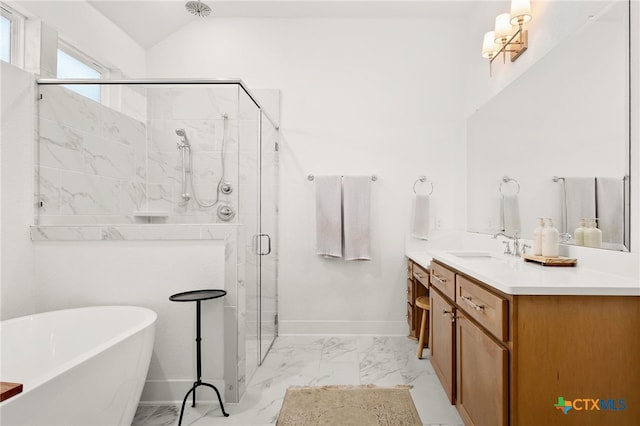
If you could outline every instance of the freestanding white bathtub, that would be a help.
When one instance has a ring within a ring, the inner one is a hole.
[[[126,306],[103,306],[54,311],[17,318],[0,322],[0,381],[23,383],[23,392],[0,403],[0,425],[5,426],[21,425],[38,426],[131,425],[141,394],[150,362],[155,334],[156,312],[146,308]]]

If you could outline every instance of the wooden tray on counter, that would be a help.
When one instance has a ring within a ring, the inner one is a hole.
[[[4,382],[0,382],[0,401],[3,401],[22,392],[23,388],[23,385],[18,383]]]
[[[556,257],[552,257],[538,256],[529,254],[525,254],[521,257],[526,261],[539,263],[544,266],[576,266],[578,260],[574,258],[561,257],[563,256]]]

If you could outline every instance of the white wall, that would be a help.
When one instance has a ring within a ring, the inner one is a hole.
[[[409,225],[413,181],[423,174],[435,183],[432,219],[439,218],[443,228],[454,228],[453,185],[459,172],[457,153],[464,142],[462,110],[462,59],[454,47],[461,42],[459,35],[447,21],[413,19],[213,19],[197,21],[150,49],[147,66],[150,75],[156,77],[240,77],[251,87],[278,88],[282,94],[279,294],[280,332],[326,332],[406,333],[404,238]],[[348,262],[324,259],[315,255],[314,185],[306,179],[307,174],[376,174],[380,179],[372,185],[372,262]],[[437,42],[448,38],[450,44]]]
[[[1,162],[0,196],[1,200],[1,241],[0,320],[26,315],[36,312],[35,288],[33,250],[29,236],[29,226],[32,222],[33,212],[34,152],[34,105],[35,101],[33,76],[5,62],[0,62],[1,124],[1,138],[0,142]]]
[[[219,241],[72,241],[52,242],[40,241],[32,243],[35,254],[35,279],[37,283],[38,312],[86,306],[107,305],[130,305],[150,308],[158,314],[154,349],[142,401],[180,401],[195,378],[195,303],[169,302],[169,295],[189,290],[211,288],[225,288],[224,243]],[[223,343],[224,320],[223,299],[203,302],[202,316],[203,360],[203,379],[219,386],[223,373]],[[201,395],[205,399],[211,399],[211,395]]]

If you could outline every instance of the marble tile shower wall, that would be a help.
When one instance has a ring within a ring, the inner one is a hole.
[[[220,196],[221,202],[237,210],[239,177],[239,139],[242,120],[252,118],[238,109],[238,86],[227,85],[211,87],[154,87],[137,90],[133,115],[124,101],[121,106],[123,113],[95,102],[60,86],[41,86],[39,106],[38,175],[38,225],[72,225],[145,223],[149,212],[161,216],[151,218],[156,223],[190,224],[219,222],[215,209],[198,206],[193,196],[194,189],[189,185],[190,201],[183,200],[181,155],[177,147],[179,139],[175,131],[179,128],[185,129],[192,147],[193,181],[198,198],[208,204],[216,198],[217,186],[223,172],[222,157],[224,148],[224,177],[234,186],[234,193]],[[226,134],[224,128],[226,114],[228,120]],[[140,102],[146,98],[146,109]]]
[[[126,223],[131,221],[131,213],[142,208],[145,201],[145,189],[144,180],[146,127],[144,123],[102,105],[60,86],[40,86],[38,134],[37,167],[38,184],[37,195],[39,224],[69,224]]]
[[[226,86],[204,87],[153,88],[147,89],[148,105],[148,164],[147,189],[149,210],[168,212],[167,223],[204,223],[219,222],[216,213],[216,208],[200,207],[194,197],[194,191],[200,201],[208,205],[216,199],[218,184],[223,174],[222,158],[224,153],[224,180],[231,182],[234,190],[230,195],[220,194],[220,201],[237,211],[239,134],[238,125],[238,86]],[[188,202],[182,199],[181,155],[177,147],[178,139],[175,129],[184,129],[192,148],[193,168],[193,186],[188,189],[191,198]],[[227,128],[225,133],[225,114],[227,118]]]

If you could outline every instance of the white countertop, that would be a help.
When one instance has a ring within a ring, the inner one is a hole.
[[[574,267],[543,266],[536,263],[526,262],[521,258],[499,254],[491,253],[491,257],[467,257],[455,255],[455,252],[465,254],[464,250],[453,251],[445,250],[431,250],[422,252],[408,252],[407,256],[424,267],[428,267],[432,258],[441,262],[504,293],[514,295],[589,295],[612,296],[640,296],[640,280],[607,273],[592,269],[581,267],[579,263]]]

